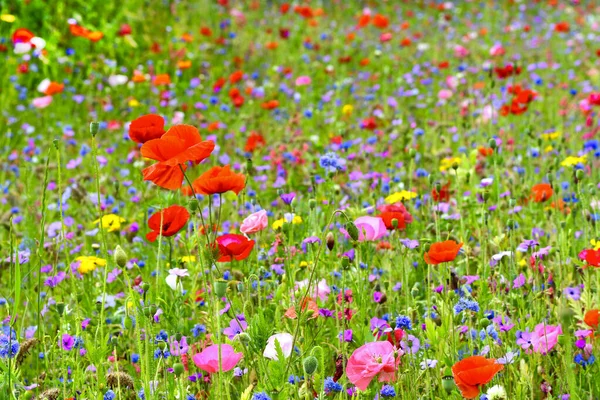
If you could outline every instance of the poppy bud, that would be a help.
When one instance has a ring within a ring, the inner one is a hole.
[[[56,302],[56,308],[57,312],[61,317],[64,313],[65,309],[65,304],[62,302],[58,302],[57,304]]]
[[[235,336],[240,340],[240,342],[246,346],[250,343],[251,339],[251,338],[248,333],[244,332],[242,332]]]
[[[310,376],[315,373],[318,367],[318,362],[317,358],[313,356],[308,356],[310,357],[306,357],[303,361],[303,368],[306,375]]]
[[[179,340],[180,342],[183,336],[181,333],[177,333],[175,336],[175,340],[179,342]]]
[[[55,149],[58,150],[59,141],[56,139],[54,139],[53,142]]]
[[[125,317],[123,323],[125,328],[128,330],[132,329],[133,325],[133,322],[131,318],[129,317]]]
[[[348,222],[346,225],[346,230],[353,241],[357,241],[359,238],[359,233],[358,229],[354,223],[352,222]]]
[[[102,302],[98,301],[96,303],[96,309],[99,313],[101,311],[102,307]]]
[[[150,284],[146,283],[148,282],[143,282],[141,286],[142,290],[146,293],[150,288]]]
[[[511,219],[508,219],[506,223],[508,228],[512,229],[515,228],[516,224],[515,226],[515,221]]]
[[[113,254],[114,261],[120,268],[124,268],[127,262],[127,255],[120,245],[117,245]]]
[[[254,172],[253,163],[251,158],[248,158],[246,161],[246,173],[250,176],[252,176]]]
[[[419,288],[415,285],[411,290],[411,296],[414,297],[418,296],[419,292]]]
[[[350,259],[348,257],[344,256],[343,258],[342,256],[342,267],[343,269],[347,269],[349,267],[350,263]]]
[[[332,232],[328,232],[326,236],[326,244],[329,251],[332,251],[335,245],[335,239]]]
[[[455,162],[452,164],[452,168],[455,172],[458,169],[459,165],[457,162]]]
[[[158,341],[157,346],[159,349],[163,350],[163,351],[167,349],[168,345],[167,346],[167,342],[163,341]]]
[[[118,337],[116,336],[112,336],[110,339],[111,346],[115,347],[116,345],[117,347],[118,341]]]
[[[184,371],[184,367],[182,363],[175,363],[173,366],[173,371],[176,376],[180,376]]]
[[[442,379],[442,386],[447,393],[449,393],[453,391],[456,387],[456,385],[454,381],[452,376],[444,376]]]
[[[90,132],[93,138],[94,137],[97,135],[97,134],[99,130],[99,123],[97,122],[91,122],[90,125]]]
[[[497,148],[497,144],[496,140],[492,138],[488,142],[488,146],[494,150]]]
[[[237,285],[237,289],[240,293],[244,292],[245,288],[244,284],[241,282],[240,281]]]
[[[316,200],[314,198],[310,198],[308,203],[311,210],[315,208],[316,206]]]
[[[224,297],[227,289],[228,283],[227,281],[222,280],[218,280],[214,282],[214,290],[216,295],[220,298]]]
[[[280,196],[284,193],[283,189],[279,188],[278,190],[277,188],[277,195]]]
[[[467,172],[465,178],[465,182],[468,183],[469,183],[471,175],[470,172]]]
[[[197,198],[193,198],[189,200],[188,205],[188,209],[193,213],[195,213],[199,208],[199,202]]]
[[[580,169],[577,169],[575,173],[575,176],[577,181],[581,181],[584,177],[584,171]]]
[[[479,320],[479,326],[482,328],[486,328],[489,324],[490,326],[490,320],[486,318],[483,318]]]
[[[398,219],[394,218],[391,221],[391,222],[393,229],[397,229],[398,227]]]
[[[516,199],[512,198],[511,197],[508,201],[508,205],[511,207],[513,207],[516,203]]]
[[[484,201],[487,201],[491,196],[489,191],[484,191],[482,194],[482,199],[483,197]]]

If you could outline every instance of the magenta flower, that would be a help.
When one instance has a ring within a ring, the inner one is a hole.
[[[531,336],[531,343],[533,347],[534,352],[544,354],[546,354],[555,347],[558,341],[558,336],[562,334],[562,328],[559,324],[555,326],[542,323],[537,325],[534,330]]]
[[[71,336],[67,334],[63,334],[61,339],[59,342],[59,346],[61,346],[63,350],[68,351],[72,350],[72,349],[74,345],[74,338]]]
[[[400,357],[396,357],[396,352],[392,344],[387,341],[369,342],[355,350],[348,361],[346,371],[349,381],[359,389],[364,391],[375,377],[379,375],[379,382],[388,382],[393,379],[397,367],[400,362]]]
[[[356,219],[354,223],[358,229],[359,235],[358,242],[368,241],[374,241],[379,239],[383,237],[387,233],[387,229],[383,220],[378,217],[364,216]],[[348,239],[349,235],[345,229],[339,229]]]
[[[243,356],[243,353],[236,353],[233,347],[228,344],[214,344],[204,349],[201,353],[195,354],[192,358],[196,366],[200,369],[210,373],[215,373],[220,371],[225,372],[232,370]],[[220,359],[221,368],[219,368],[219,361]],[[219,356],[219,348],[221,353]]]

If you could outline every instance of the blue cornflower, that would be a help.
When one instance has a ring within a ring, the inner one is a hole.
[[[206,332],[206,328],[205,325],[201,324],[195,324],[191,331],[194,337],[198,337],[199,335],[204,333]]]
[[[341,392],[343,388],[342,385],[334,381],[332,377],[328,377],[325,379],[324,386],[324,391],[326,394],[333,393]]]
[[[11,358],[15,357],[18,352],[20,347],[19,343],[15,340],[4,334],[0,334],[0,358]]]
[[[387,398],[395,397],[396,395],[396,393],[394,387],[390,385],[384,385],[381,390],[380,393],[382,397]]]
[[[595,361],[595,357],[592,355],[586,360],[583,356],[582,354],[578,354],[574,357],[574,360],[578,365],[579,363],[582,367],[586,367],[593,364]]]
[[[104,400],[114,400],[116,396],[116,395],[113,390],[109,390],[104,394],[103,399]]]
[[[271,400],[271,398],[264,392],[260,392],[253,395],[252,400]]]
[[[340,170],[343,170],[346,164],[346,160],[339,157],[336,153],[330,152],[324,155],[320,158],[319,165],[327,171],[333,173]]]
[[[140,357],[139,354],[135,353],[134,352],[131,356],[131,360],[134,364],[138,362]]]
[[[458,314],[462,312],[462,311],[469,310],[474,312],[478,312],[480,310],[479,305],[475,300],[472,300],[462,296],[454,307],[455,314]]]
[[[396,318],[396,327],[399,328],[409,330],[413,329],[412,328],[412,323],[409,317],[407,316],[401,315]]]

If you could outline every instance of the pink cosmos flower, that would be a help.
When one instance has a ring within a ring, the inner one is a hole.
[[[264,230],[268,225],[268,219],[266,210],[261,210],[254,213],[245,218],[240,228],[240,231],[245,234],[250,234],[258,232]]]
[[[546,354],[555,347],[558,341],[558,336],[562,334],[562,327],[559,325],[554,326],[542,323],[537,325],[531,335],[531,339],[530,339],[534,352],[544,354]]]
[[[375,376],[379,375],[379,382],[388,382],[393,379],[396,369],[400,362],[400,356],[396,357],[396,353],[392,344],[387,341],[369,342],[355,350],[348,361],[346,371],[349,381],[362,391],[366,389]]]
[[[301,86],[310,85],[311,83],[311,78],[308,76],[300,76],[296,79],[295,84],[297,86]]]
[[[286,333],[279,333],[273,335],[269,337],[266,347],[263,353],[264,357],[274,360],[278,360],[277,352],[275,345],[276,340],[279,344],[286,359],[291,355],[292,349],[293,339],[293,335]]]
[[[387,229],[384,222],[381,218],[368,216],[364,216],[356,219],[354,223],[358,229],[359,233],[359,242],[368,241],[372,241],[377,240],[386,235]],[[339,229],[348,239],[350,237],[345,229]]]
[[[195,364],[198,368],[210,373],[215,373],[219,371],[219,345],[221,352],[220,356],[221,362],[221,371],[226,372],[233,369],[242,357],[244,353],[236,353],[231,345],[227,344],[219,344],[221,345],[214,344],[206,348],[200,353],[194,355],[192,359]]]

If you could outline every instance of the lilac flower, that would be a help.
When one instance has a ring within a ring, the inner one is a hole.
[[[406,339],[401,341],[400,345],[402,349],[406,353],[414,355],[415,354],[419,351],[420,347],[420,340],[416,337],[412,335],[409,334]]]
[[[225,328],[222,332],[232,341],[236,335],[242,333],[248,327],[247,323],[243,314],[239,314],[235,320],[235,318],[230,321],[229,327]],[[239,324],[238,322],[239,319]]]
[[[512,252],[510,251],[504,251],[493,255],[491,258],[489,265],[492,267],[496,266],[502,258],[512,256]]]
[[[514,363],[519,355],[520,352],[518,350],[514,352],[510,351],[508,351],[505,355],[505,356],[498,358],[497,361],[500,364],[504,364],[502,365],[510,364]]]
[[[524,274],[520,273],[518,277],[513,281],[513,288],[519,288],[525,285],[525,278]]]
[[[296,193],[294,192],[290,192],[292,193],[284,193],[279,196],[286,205],[290,205],[296,196]]]
[[[352,342],[353,336],[353,331],[350,329],[346,330],[345,330],[339,335],[340,341],[348,342]]]
[[[420,363],[420,366],[422,370],[429,369],[427,368],[431,369],[435,368],[437,366],[438,360],[432,359],[426,359]]]
[[[537,259],[542,259],[549,254],[549,251],[553,248],[550,246],[548,246],[543,248],[533,253],[532,256],[533,257]]]
[[[401,239],[400,241],[404,247],[411,250],[416,248],[419,246],[419,242],[418,240],[406,239]]]
[[[563,290],[564,295],[568,298],[577,301],[580,299],[581,295],[581,290],[579,286],[574,286],[576,287],[568,287]]]
[[[527,349],[532,345],[531,339],[532,335],[528,330],[524,331],[517,331],[516,335],[517,339],[516,343],[522,348],[526,350]]]
[[[377,318],[378,317],[373,317],[370,321],[370,327],[371,331],[373,331],[378,330],[379,332],[388,330],[390,327],[387,322],[386,320]]]
[[[179,341],[175,340],[172,341],[170,347],[170,351],[173,356],[179,356],[187,353],[189,348],[187,343],[187,339],[184,335]]]
[[[539,242],[538,242],[535,240],[524,240],[522,243],[521,242],[517,248],[517,251],[524,252],[526,252],[531,248],[539,246]]]

